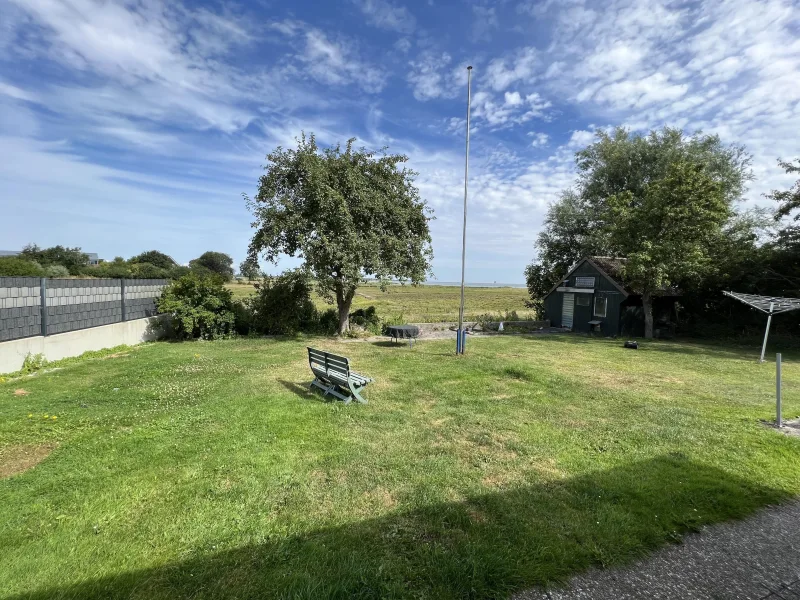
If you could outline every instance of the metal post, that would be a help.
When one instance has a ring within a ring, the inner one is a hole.
[[[126,302],[125,304],[126,288],[125,280],[123,277],[121,280],[121,321],[126,321]]]
[[[47,336],[47,283],[46,285],[47,278],[43,277],[40,280],[40,306],[41,336]]]
[[[776,356],[776,419],[777,427],[781,428],[783,427],[782,418],[782,390],[781,367],[782,357],[779,352]]]
[[[462,259],[461,280],[459,322],[457,333],[457,353],[464,354],[464,348],[462,337],[465,297],[465,263],[466,241],[467,208],[468,186],[469,151],[470,129],[471,87],[471,76],[472,66],[468,66],[468,101],[466,125],[466,142],[465,165],[464,198],[462,240]]]
[[[760,362],[763,363],[764,361],[766,345],[767,345],[767,340],[770,328],[772,315],[773,313],[774,302],[770,302],[768,319],[765,334],[760,358]]]

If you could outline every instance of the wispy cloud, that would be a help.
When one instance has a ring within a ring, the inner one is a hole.
[[[404,6],[393,3],[387,0],[354,0],[357,7],[362,11],[366,18],[367,22],[376,27],[405,34],[413,32],[416,26],[416,20],[409,10]]]

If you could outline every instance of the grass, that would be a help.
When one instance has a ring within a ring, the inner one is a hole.
[[[250,340],[176,344],[160,343],[66,364],[62,369],[0,383],[0,461],[53,452],[34,468],[0,481],[0,598],[503,598],[525,587],[555,583],[591,566],[626,563],[707,524],[740,517],[800,493],[800,441],[764,428],[758,421],[773,418],[774,366],[755,363],[756,349],[648,341],[637,351],[622,350],[619,342],[570,336],[471,338],[466,357],[454,357],[450,341],[419,342],[414,348],[324,339]],[[308,343],[348,355],[359,370],[377,379],[366,390],[366,406],[325,403],[305,388],[310,379],[305,350]],[[800,414],[800,356],[784,355],[784,405],[786,417]]]
[[[353,302],[352,311],[374,305],[379,316],[385,319],[402,320],[406,322],[453,322],[458,320],[458,311],[460,300],[460,288],[452,286],[436,286],[432,285],[410,286],[390,285],[385,293],[376,285],[365,285],[359,288]],[[529,297],[526,289],[504,287],[506,288],[465,288],[465,319],[476,320],[480,315],[489,314],[503,316],[508,312],[516,311],[520,319],[536,318],[536,312],[526,307],[525,302]],[[243,298],[253,293],[253,287],[249,284],[231,284],[227,286],[232,290],[235,298]],[[322,310],[332,307],[316,294],[313,301]]]

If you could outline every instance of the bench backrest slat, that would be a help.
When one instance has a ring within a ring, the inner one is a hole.
[[[308,347],[309,359],[310,366],[314,371],[315,364],[325,372],[331,371],[341,373],[348,377],[349,373],[349,360],[345,357],[333,354]]]

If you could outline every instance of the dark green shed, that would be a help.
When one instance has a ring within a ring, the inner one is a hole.
[[[640,338],[644,333],[644,319],[641,296],[624,284],[621,274],[625,259],[606,257],[586,257],[578,262],[567,274],[544,298],[544,316],[554,326],[581,332],[598,332],[606,336],[626,335]],[[675,301],[675,292],[668,292],[654,299],[654,316],[655,332],[657,336],[666,336],[674,331]]]

